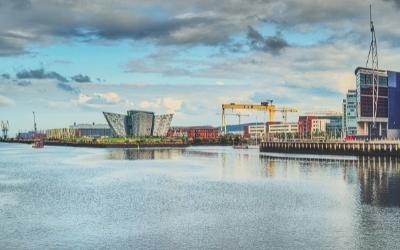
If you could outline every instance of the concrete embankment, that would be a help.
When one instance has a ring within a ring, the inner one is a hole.
[[[376,141],[366,142],[362,141],[348,142],[311,142],[305,141],[303,142],[263,142],[260,147],[260,152],[288,153],[305,154],[314,154],[337,155],[369,156],[393,156],[400,157],[400,141]]]

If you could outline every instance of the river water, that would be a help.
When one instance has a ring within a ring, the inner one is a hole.
[[[327,157],[322,159],[316,156],[287,156],[276,154],[260,154],[257,149],[240,150],[229,147],[192,147],[185,149],[146,149],[142,150],[48,147],[38,150],[33,149],[28,145],[4,144],[0,145],[0,249],[393,249],[400,248],[400,160],[384,158]]]

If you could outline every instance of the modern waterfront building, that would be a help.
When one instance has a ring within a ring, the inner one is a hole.
[[[146,111],[131,110],[127,112],[126,122],[127,128],[126,126],[128,136],[131,137],[141,137],[152,136],[153,134],[154,114],[155,113]]]
[[[360,67],[355,69],[356,81],[357,103],[357,135],[361,136],[378,137],[386,137],[387,133],[388,119],[388,75],[386,70],[379,70],[375,71],[377,78],[378,93],[375,123],[375,130],[373,124],[374,120],[373,117],[374,106],[373,101],[373,73],[372,69]]]
[[[342,114],[334,112],[319,112],[321,113],[308,114],[303,116],[299,116],[298,125],[298,129],[300,138],[312,138],[313,135],[320,133],[330,137],[340,137],[342,133]]]
[[[266,124],[262,123],[260,124],[256,124],[248,125],[245,130],[244,135],[245,138],[255,139],[260,141],[266,137],[266,132],[267,128]]]
[[[166,136],[170,127],[172,121],[173,115],[171,114],[166,114],[162,115],[155,115],[154,122],[153,132],[153,136],[162,137],[162,136]]]
[[[393,139],[400,138],[400,72],[381,70],[374,71],[369,68],[359,67],[355,69],[356,83],[356,90],[349,90],[343,102],[343,127],[344,135],[356,135],[361,137],[380,138],[388,138]],[[377,76],[377,101],[375,121],[375,128],[374,125],[373,79],[374,72]],[[354,129],[354,120],[356,120],[356,129]],[[354,99],[356,104],[354,109]]]
[[[160,115],[154,115],[154,112],[135,110],[128,110],[127,115],[105,112],[103,112],[104,116],[113,132],[116,136],[123,137],[135,137],[158,136],[166,136],[172,120],[173,116],[172,114]]]
[[[388,71],[388,126],[387,137],[390,139],[400,138],[400,72]]]
[[[283,123],[279,122],[277,123],[267,123],[266,132],[268,135],[285,134],[293,134],[298,132],[298,123],[294,122],[287,122]]]
[[[342,127],[343,135],[346,136],[352,135],[356,135],[357,133],[357,91],[355,90],[348,90],[346,97],[346,99],[343,99],[343,108]]]

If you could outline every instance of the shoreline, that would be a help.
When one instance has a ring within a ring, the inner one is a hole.
[[[44,141],[44,146],[57,146],[74,147],[97,148],[130,148],[134,149],[139,148],[177,148],[181,147],[182,148],[190,146],[190,144],[165,143],[157,144],[153,144],[143,143],[145,144],[137,143],[79,143],[71,142],[49,141]],[[31,144],[33,144],[33,140],[5,140],[1,141],[0,142],[7,143]]]
[[[185,148],[191,146],[232,146],[231,144],[215,143],[206,142],[204,143],[92,143],[86,142],[82,143],[82,142],[76,143],[78,142],[72,142],[54,141],[44,140],[44,146],[57,146],[74,147],[97,148],[129,148],[133,149],[142,148]],[[0,140],[0,143],[10,143],[29,144],[33,144],[34,140]]]

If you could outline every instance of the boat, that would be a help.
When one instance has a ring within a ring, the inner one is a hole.
[[[44,148],[44,140],[42,139],[35,139],[32,145],[32,148]]]
[[[234,145],[233,148],[236,149],[248,149],[249,148],[248,145]]]

